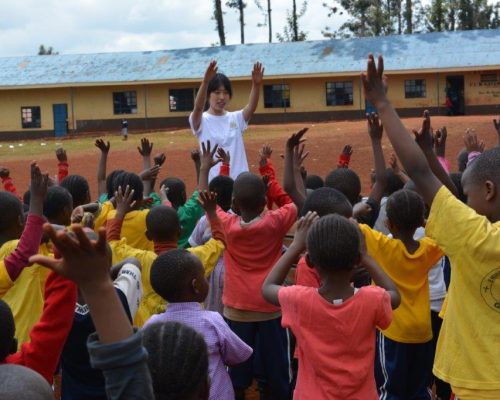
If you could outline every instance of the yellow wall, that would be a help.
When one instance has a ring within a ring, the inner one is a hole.
[[[119,119],[123,117],[129,119],[146,117],[146,103],[148,118],[187,117],[189,112],[170,112],[169,107],[169,89],[186,88],[197,88],[198,84],[188,83],[109,86],[65,88],[6,90],[0,91],[0,132],[17,131],[28,131],[34,129],[21,129],[21,106],[41,106],[42,131],[54,129],[52,105],[65,102],[68,106],[68,117],[70,121],[70,128],[74,128],[75,121],[88,120]],[[446,75],[464,75],[465,105],[496,105],[500,103],[500,81],[487,85],[480,83],[480,71],[463,73],[458,72],[448,73],[413,73],[405,75],[389,75],[389,96],[396,108],[406,108],[443,107],[446,95]],[[359,76],[345,77],[332,77],[318,78],[293,78],[277,80],[266,80],[264,84],[287,83],[290,89],[290,106],[285,112],[327,112],[363,110],[365,99],[361,92]],[[334,81],[353,81],[353,106],[326,106],[326,83]],[[137,94],[137,113],[128,115],[113,115],[113,92],[135,90]],[[233,98],[228,108],[232,110],[240,109],[246,105],[251,87],[251,81],[233,81]],[[426,79],[426,98],[405,99],[404,83],[405,79]],[[284,108],[264,108],[263,93],[261,92],[257,113],[263,114],[282,113]],[[73,106],[70,102],[73,94]],[[500,69],[497,73],[500,80]]]

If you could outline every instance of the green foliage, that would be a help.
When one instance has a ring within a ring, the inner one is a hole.
[[[292,0],[292,10],[287,10],[287,21],[282,34],[277,33],[277,38],[280,42],[295,41],[302,41],[306,40],[307,33],[299,29],[299,19],[304,16],[307,10],[307,0],[304,0],[299,11],[297,9],[296,0]]]
[[[39,46],[38,55],[58,55],[59,53],[60,52],[55,52],[52,46],[46,47],[42,44]]]

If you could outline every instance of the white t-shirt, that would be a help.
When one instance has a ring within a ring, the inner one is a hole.
[[[143,294],[141,271],[138,267],[131,263],[127,263],[121,268],[117,277],[114,281],[114,286],[122,291],[126,297],[132,319],[135,317]]]
[[[189,122],[194,135],[197,137],[201,148],[201,143],[210,140],[212,148],[216,143],[230,154],[230,174],[231,178],[236,179],[239,174],[249,170],[245,149],[242,136],[248,125],[243,116],[243,110],[233,112],[227,112],[222,116],[213,115],[206,112],[202,113],[201,123],[199,129],[195,130],[193,126],[192,113],[189,117]],[[220,164],[210,170],[209,177],[209,181],[219,175]]]

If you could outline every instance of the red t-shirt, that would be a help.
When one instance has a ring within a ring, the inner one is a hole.
[[[294,399],[309,400],[346,400],[373,400],[378,399],[374,375],[375,335],[377,326],[383,329],[388,327],[392,319],[390,296],[384,289],[374,286],[362,287],[350,298],[338,305],[330,303],[321,296],[315,288],[299,286],[292,286],[279,289],[279,300],[282,311],[282,327],[291,328],[301,345],[298,349],[299,367]]]
[[[321,285],[321,279],[319,274],[317,270],[308,266],[306,262],[305,257],[301,257],[296,267],[296,271],[295,284],[308,287],[319,288]]]
[[[239,215],[226,213],[218,207],[217,213],[223,224],[226,235],[226,250],[224,254],[224,264],[225,268],[223,300],[224,305],[241,310],[275,313],[279,308],[265,301],[261,294],[262,285],[269,272],[281,256],[284,236],[295,222],[297,217],[297,208],[292,202],[278,209],[266,212],[262,217],[249,224],[242,224]]]

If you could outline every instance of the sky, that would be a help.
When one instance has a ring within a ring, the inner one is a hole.
[[[1,0],[2,6],[0,21],[0,56],[36,55],[40,44],[51,46],[62,54],[155,50],[209,46],[218,42],[218,37],[212,17],[212,0],[9,0]],[[326,25],[336,30],[346,17],[327,18],[327,10],[321,5],[326,0],[309,0],[306,13],[300,21],[301,30],[305,31],[309,40],[323,39],[321,32]],[[266,19],[255,5],[254,0],[247,0],[245,34],[247,43],[268,42],[268,27],[257,27]],[[276,32],[281,32],[285,24],[287,9],[291,8],[292,0],[272,0],[273,41],[276,41]],[[226,36],[226,44],[240,44],[240,35],[237,11],[225,7],[226,13],[224,17]],[[263,5],[267,5],[267,0],[260,0]],[[297,0],[297,4],[302,4],[302,0]],[[431,0],[423,0],[427,3]]]

